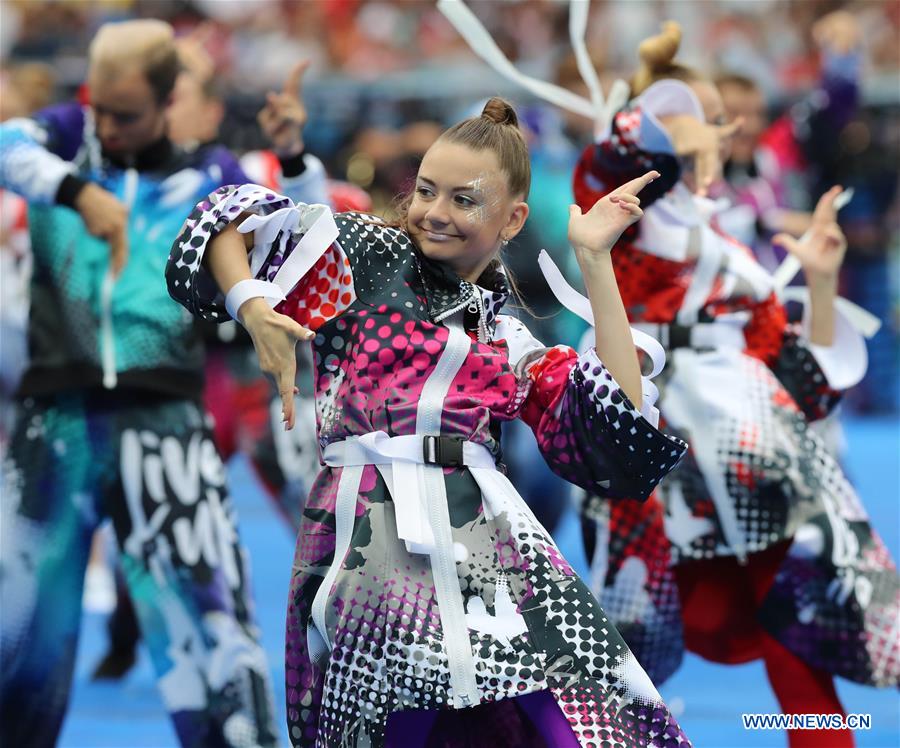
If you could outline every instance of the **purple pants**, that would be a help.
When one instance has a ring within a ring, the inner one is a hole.
[[[393,713],[387,721],[386,748],[475,748],[482,745],[497,748],[505,745],[526,748],[579,748],[579,743],[567,720],[549,691],[542,691],[487,704],[465,710],[412,710]]]

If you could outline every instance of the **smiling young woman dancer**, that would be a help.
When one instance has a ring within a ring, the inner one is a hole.
[[[725,126],[722,100],[712,82],[673,61],[681,38],[677,24],[669,24],[665,33],[641,44],[642,67],[632,84],[632,102],[615,116],[609,130],[585,151],[575,173],[575,197],[580,206],[590,205],[650,167],[663,174],[642,195],[646,218],[625,232],[611,255],[624,302],[633,323],[661,340],[668,350],[671,364],[661,379],[660,412],[666,423],[691,443],[683,464],[659,487],[660,504],[587,502],[585,510],[606,527],[598,545],[601,601],[653,678],[664,679],[677,667],[684,647],[713,661],[731,664],[761,658],[784,713],[843,713],[832,675],[871,685],[896,687],[900,673],[897,628],[900,587],[893,563],[842,470],[809,425],[832,410],[843,389],[858,382],[865,370],[865,346],[835,303],[838,274],[847,245],[836,219],[837,187],[820,199],[809,232],[799,241],[783,234],[775,239],[801,262],[809,290],[805,324],[789,326],[771,275],[756,262],[748,249],[720,231],[714,214],[723,207],[702,195],[718,175],[734,124]],[[790,746],[852,746],[849,730],[793,730]],[[674,567],[667,565],[662,536],[670,540]]]
[[[518,321],[499,312],[509,293],[498,258],[501,247],[520,231],[528,214],[529,158],[514,112],[504,100],[491,99],[481,115],[452,126],[427,152],[398,227],[354,213],[333,216],[321,206],[298,205],[264,188],[248,185],[220,189],[197,207],[174,246],[167,271],[170,293],[194,314],[214,321],[236,316],[252,335],[263,368],[280,382],[286,427],[293,425],[294,347],[297,340],[313,340],[316,367],[317,427],[325,465],[305,506],[288,606],[286,668],[290,736],[296,745],[470,745],[501,746],[680,745],[687,740],[615,629],[498,467],[500,424],[521,416],[534,430],[544,457],[559,475],[606,496],[646,496],[682,455],[683,444],[660,433],[631,405],[641,401],[641,374],[612,271],[609,247],[641,214],[635,196],[656,174],[643,174],[584,213],[572,206],[569,231],[598,322],[597,346],[579,357],[571,348],[543,346]]]

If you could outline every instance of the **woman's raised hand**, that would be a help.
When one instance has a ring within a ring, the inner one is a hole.
[[[773,237],[773,242],[784,248],[798,259],[810,284],[820,281],[835,282],[847,248],[847,241],[837,221],[837,213],[835,201],[843,189],[839,186],[834,186],[820,198],[814,211],[809,229],[801,239],[796,239],[788,234],[782,233]]]
[[[272,376],[277,385],[282,402],[282,414],[286,430],[293,428],[295,421],[294,396],[298,391],[295,385],[296,371],[296,342],[311,340],[316,333],[304,327],[288,316],[279,313],[270,308],[267,302],[261,298],[252,298],[240,306],[239,315],[242,323],[251,336],[262,371]]]
[[[621,186],[599,200],[584,214],[578,205],[571,205],[568,232],[569,242],[578,254],[604,254],[609,252],[624,230],[636,222],[643,214],[638,193],[661,174],[655,171],[651,171]]]

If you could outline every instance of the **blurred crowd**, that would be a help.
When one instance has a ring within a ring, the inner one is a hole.
[[[561,309],[544,280],[536,259],[546,248],[574,286],[580,275],[567,243],[573,170],[596,133],[592,121],[547,105],[500,75],[471,50],[432,0],[0,0],[0,122],[24,118],[63,102],[80,102],[72,107],[78,146],[63,161],[88,161],[82,175],[60,175],[49,197],[63,209],[75,208],[82,237],[106,262],[106,249],[87,234],[107,242],[115,264],[125,261],[132,222],[146,257],[162,258],[203,181],[178,180],[173,152],[195,164],[216,186],[252,179],[303,203],[388,214],[409,189],[420,160],[448,124],[480,111],[485,98],[500,94],[514,101],[532,159],[530,219],[504,253],[523,312],[535,336],[549,343],[576,343],[586,323]],[[837,183],[853,192],[838,218],[850,247],[842,267],[839,293],[869,311],[882,325],[868,340],[868,374],[844,399],[847,407],[868,414],[900,411],[900,3],[897,0],[592,0],[585,45],[606,89],[635,72],[639,43],[674,18],[684,31],[678,61],[709,76],[706,86],[722,96],[722,113],[708,124],[741,131],[715,152],[721,158],[710,190],[710,223],[749,247],[768,271],[776,272],[786,253],[779,250],[778,233],[800,237],[814,225],[812,210],[821,195]],[[205,330],[206,407],[216,431],[196,441],[226,458],[245,453],[266,490],[294,530],[318,459],[312,396],[301,387],[296,392],[302,427],[287,437],[281,428],[279,395],[260,375],[248,336],[233,322]],[[46,114],[8,125],[3,143],[5,190],[0,190],[0,455],[9,440],[12,400],[28,358],[28,308],[39,309],[37,289],[48,282],[41,264],[39,188],[51,156],[61,158],[63,119]],[[137,379],[117,386],[116,350],[136,352],[154,365],[119,368],[144,376],[160,363],[153,357],[161,347],[142,330],[117,348],[111,298],[116,279],[104,269],[99,314],[89,313],[83,326],[91,350],[102,351],[102,382],[51,381],[50,389],[83,387],[105,416],[132,408],[128,415],[150,442],[173,444],[163,429],[187,435],[193,451],[202,413],[191,395],[164,392],[180,408],[157,420],[156,401],[129,398],[166,382]],[[517,70],[587,97],[569,36],[569,3],[564,0],[468,0],[467,4]],[[110,621],[110,653],[98,665],[94,677],[119,678],[135,664],[137,614],[167,599],[156,592],[135,594],[137,573],[114,586],[102,536],[94,536],[85,600],[98,610],[118,604]],[[509,472],[542,524],[552,530],[566,506],[561,479],[549,473],[521,423],[503,429]],[[141,60],[147,25],[158,29],[169,47],[166,85],[125,65],[115,76],[97,63],[94,51],[88,76],[88,46],[109,21],[158,18],[161,23],[135,24],[146,30],[105,51]],[[81,458],[86,465],[94,464],[86,446],[112,456],[99,440],[66,442],[47,430],[22,431],[61,467],[47,470],[15,455],[30,483],[29,501],[43,502],[45,473],[63,475]],[[73,593],[65,622],[78,632],[81,562],[87,564],[88,536],[71,541],[83,555],[58,579],[39,564],[43,584],[58,584]],[[127,575],[141,504],[109,500]],[[151,280],[133,285],[166,295],[158,305],[121,292],[119,299],[166,316],[168,294],[161,274],[149,266],[131,266]],[[141,458],[155,470],[157,455],[133,450],[109,474],[122,470],[128,491],[139,485]],[[42,233],[53,251],[76,246],[68,231]],[[238,542],[225,511],[209,516],[222,523],[217,536]],[[96,178],[111,163],[121,185],[100,189]],[[298,383],[311,380],[309,350],[300,351]],[[172,332],[170,339],[200,348],[198,331]],[[87,303],[66,285],[78,272],[60,272],[61,286],[78,304]],[[838,423],[826,424],[826,439],[838,454]],[[242,579],[229,606],[247,610]],[[681,150],[679,168],[699,174],[700,161],[693,162]],[[68,511],[76,509],[62,489],[51,498]],[[44,342],[49,351],[69,342],[55,332]],[[63,293],[44,306],[61,315]],[[33,334],[30,341],[32,370],[40,359]],[[147,555],[169,551],[145,539]],[[174,494],[152,500],[189,506]],[[31,148],[29,159],[9,158],[18,149]],[[199,368],[185,380],[200,389]],[[97,281],[98,262],[83,274]],[[72,256],[90,265],[80,246]]]
[[[7,119],[77,95],[85,79],[87,44],[101,23],[121,18],[150,17],[166,20],[208,54],[210,91],[222,100],[226,111],[219,135],[224,144],[243,153],[264,145],[255,117],[267,91],[279,88],[297,60],[310,60],[303,93],[310,118],[304,135],[308,149],[322,159],[331,175],[369,191],[378,210],[386,209],[414,173],[416,161],[444,126],[495,93],[509,96],[522,108],[536,162],[531,222],[511,261],[529,306],[542,317],[554,311],[533,262],[541,246],[558,250],[566,238],[555,207],[571,201],[569,181],[573,164],[590,135],[590,123],[538,103],[480,61],[432,3],[424,0],[255,0],[220,2],[213,0],[2,0],[0,38],[2,49],[2,117]],[[605,82],[633,71],[636,45],[668,17],[680,21],[684,34],[682,61],[715,74],[735,74],[754,83],[760,96],[758,116],[771,123],[815,90],[821,75],[821,51],[814,36],[815,21],[840,8],[854,17],[861,42],[858,76],[860,104],[832,143],[833,175],[856,189],[856,199],[842,216],[851,245],[843,280],[844,294],[884,320],[884,329],[871,341],[869,378],[848,400],[861,410],[895,410],[898,406],[898,256],[900,245],[897,169],[900,152],[900,55],[900,4],[889,0],[838,2],[828,0],[701,2],[596,0],[591,4],[587,44]],[[568,3],[561,0],[471,0],[468,4],[510,60],[524,73],[574,89],[582,88],[568,37]],[[560,334],[560,319],[546,324]]]
[[[391,74],[428,72],[473,62],[472,54],[431,2],[423,0],[250,0],[241,3],[205,0],[4,0],[2,40],[5,57],[15,60],[36,60],[58,65],[62,85],[77,86],[84,71],[86,44],[100,23],[119,18],[150,17],[168,20],[181,34],[206,23],[219,77],[237,92],[260,91],[281,81],[284,69],[299,55],[313,60],[312,74],[322,77],[343,76],[356,81],[376,82]],[[866,76],[870,90],[880,97],[896,97],[897,40],[900,12],[896,3],[871,0],[850,3],[821,0],[777,2],[773,0],[735,0],[723,3],[608,0],[592,2],[588,44],[604,70],[616,73],[631,70],[635,46],[656,28],[662,18],[673,18],[685,28],[685,62],[704,69],[721,67],[757,78],[769,96],[780,99],[806,89],[817,77],[817,51],[810,33],[814,20],[839,7],[851,10],[862,26],[866,49]],[[503,51],[530,72],[549,78],[569,47],[566,38],[568,3],[562,0],[472,0],[468,4],[488,28]],[[442,97],[445,87],[470,88],[480,85],[478,80],[442,77],[442,90],[423,85],[421,90]]]

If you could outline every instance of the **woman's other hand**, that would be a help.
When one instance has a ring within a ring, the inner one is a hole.
[[[293,428],[295,420],[294,396],[298,391],[295,385],[296,373],[296,342],[310,340],[315,336],[314,332],[304,327],[291,318],[273,310],[263,298],[253,298],[243,303],[238,311],[239,319],[251,336],[258,358],[261,370],[274,378],[282,401],[282,415],[286,430]]]
[[[837,211],[835,207],[835,201],[843,189],[839,186],[834,186],[819,199],[808,230],[801,239],[797,239],[784,232],[773,237],[773,242],[784,248],[799,260],[810,285],[820,281],[835,282],[847,249],[847,241],[837,221]]]
[[[308,118],[307,112],[303,99],[303,77],[310,65],[310,60],[304,60],[295,65],[288,76],[281,92],[269,91],[266,97],[266,104],[257,115],[258,123],[271,144],[272,150],[279,156],[293,156],[302,152],[304,148],[302,132]]]

